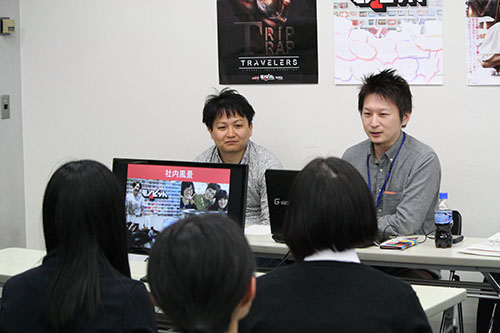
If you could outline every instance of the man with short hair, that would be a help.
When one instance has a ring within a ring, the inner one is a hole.
[[[255,112],[245,97],[234,90],[225,88],[218,94],[208,96],[203,110],[203,121],[215,145],[203,152],[194,159],[198,162],[241,164],[247,164],[249,168],[247,196],[246,219],[246,224],[264,224],[269,225],[269,215],[264,173],[268,169],[281,169],[282,165],[276,156],[265,148],[254,143],[250,139],[253,127],[252,122]]]
[[[358,95],[358,107],[364,129],[368,139],[347,149],[343,156],[344,159],[354,165],[363,176],[369,187],[375,201],[378,218],[379,238],[386,238],[393,235],[427,234],[434,230],[434,212],[437,204],[440,185],[441,171],[438,157],[432,148],[419,141],[402,130],[409,122],[412,111],[412,97],[408,83],[393,70],[385,70],[377,74],[366,77]]]

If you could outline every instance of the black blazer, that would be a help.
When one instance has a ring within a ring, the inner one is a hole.
[[[118,273],[113,274],[109,273],[100,276],[102,307],[94,321],[90,322],[85,313],[78,314],[75,323],[67,332],[156,332],[157,328],[154,310],[149,294],[142,282],[133,280]],[[45,257],[41,266],[32,269],[9,279],[4,286],[2,293],[2,300],[0,314],[0,332],[46,332],[39,320],[44,300],[47,294],[51,273],[55,267],[56,255],[52,252]]]

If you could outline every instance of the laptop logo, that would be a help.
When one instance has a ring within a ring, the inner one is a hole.
[[[278,197],[274,199],[273,202],[275,206],[287,206],[289,205],[289,201],[283,200],[282,200]]]

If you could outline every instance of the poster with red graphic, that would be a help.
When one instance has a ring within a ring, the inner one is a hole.
[[[335,84],[360,84],[364,76],[390,68],[396,69],[410,84],[431,85],[439,85],[443,83],[442,13],[442,0],[333,0],[335,48]]]

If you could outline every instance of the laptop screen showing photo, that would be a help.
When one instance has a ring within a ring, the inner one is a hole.
[[[126,195],[125,207],[130,250],[145,250],[149,249],[158,233],[168,226],[182,218],[192,215],[207,214],[226,214],[241,226],[243,231],[246,202],[247,165],[234,165],[171,161],[136,160],[126,159],[113,159],[113,172],[117,174],[124,187]]]

